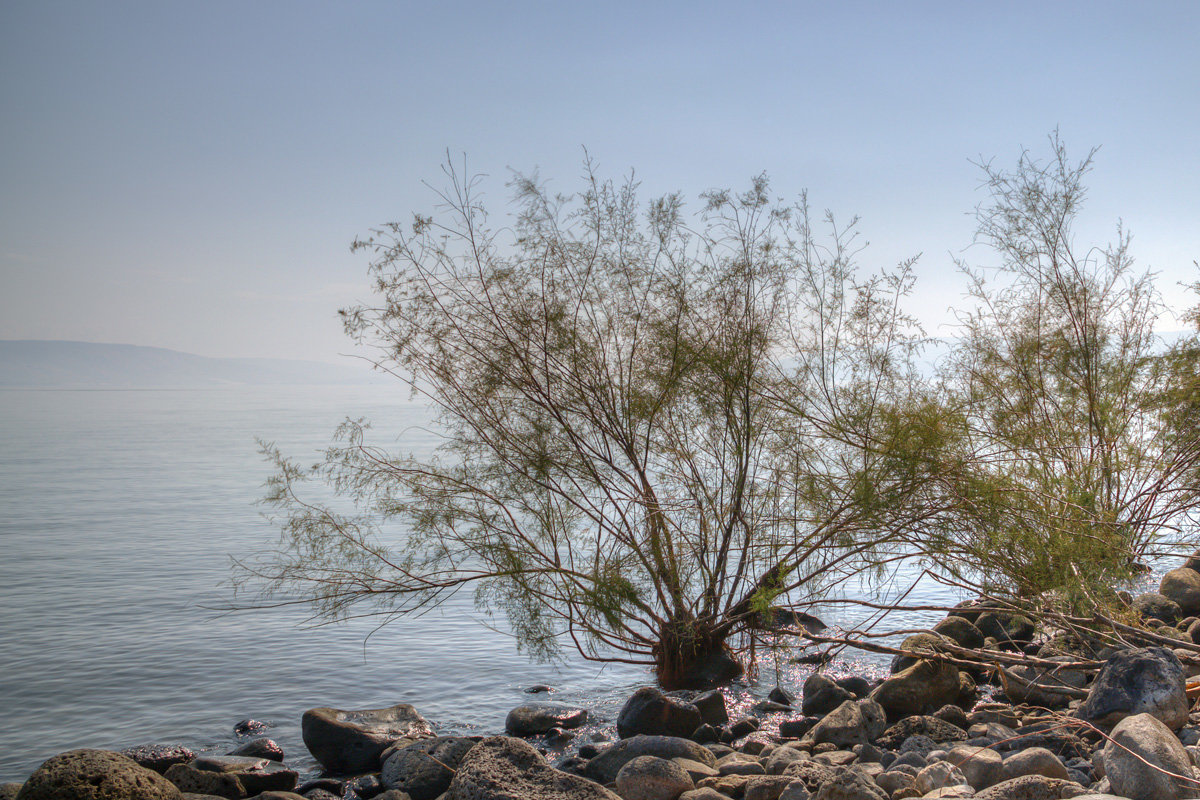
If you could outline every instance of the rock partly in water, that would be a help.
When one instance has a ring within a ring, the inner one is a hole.
[[[1200,796],[1200,784],[1194,780],[1191,760],[1183,746],[1169,728],[1153,715],[1143,713],[1127,717],[1117,724],[1103,750],[1104,773],[1114,793],[1136,800],[1176,800]]]
[[[297,786],[298,774],[278,763],[268,759],[236,756],[201,756],[186,764],[175,764],[167,772],[165,777],[185,792],[218,796],[228,798],[245,798],[269,791],[291,791]]]
[[[654,687],[641,687],[627,700],[617,719],[617,732],[622,739],[638,735],[688,737],[704,722],[700,710],[693,704],[683,699],[666,695]]]
[[[132,759],[115,752],[91,749],[79,749],[53,756],[37,768],[25,782],[16,796],[21,800],[181,800],[180,790],[160,774],[139,764]]]
[[[126,748],[119,753],[132,759],[140,765],[161,774],[177,763],[185,763],[195,758],[195,753],[184,745],[154,744]]]
[[[833,680],[821,672],[815,672],[805,680],[802,689],[802,700],[801,709],[804,715],[824,715],[835,709],[843,703],[854,698],[851,692],[840,686]]]
[[[1160,646],[1119,652],[1106,661],[1078,712],[1080,718],[1109,727],[1128,716],[1144,713],[1152,714],[1174,731],[1186,724],[1189,706],[1185,692],[1185,679],[1183,669],[1177,657],[1170,651]]]
[[[462,737],[435,737],[397,748],[391,748],[384,753],[381,777],[383,785],[387,788],[406,792],[415,800],[432,800],[446,791],[460,762],[477,742],[473,739]]]
[[[302,734],[305,745],[313,756],[326,769],[334,773],[349,774],[375,771],[381,768],[380,755],[391,745],[402,740],[414,741],[435,735],[429,724],[411,705],[404,703],[381,709],[345,710],[324,707],[310,709],[302,716]]]
[[[507,716],[505,726],[506,732],[511,736],[523,737],[544,734],[554,728],[563,729],[574,729],[584,724],[588,718],[587,709],[559,702],[541,702],[526,704],[512,709]]]
[[[245,743],[228,753],[227,755],[260,758],[265,758],[273,761],[284,762],[284,754],[281,747],[272,739],[265,737],[260,737]]]
[[[703,723],[718,727],[729,722],[729,718],[724,694],[718,690],[710,690],[694,697],[691,702],[700,712]]]
[[[547,764],[533,747],[523,740],[510,737],[490,737],[480,742],[463,758],[445,795],[446,800],[619,800],[618,795],[585,778],[560,771]]]

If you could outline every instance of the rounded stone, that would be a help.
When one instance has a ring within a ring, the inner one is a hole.
[[[555,728],[562,729],[574,729],[584,724],[588,718],[588,711],[581,707],[555,702],[541,702],[522,705],[512,709],[507,716],[505,726],[508,735],[522,737],[543,734]]]
[[[640,756],[626,763],[617,774],[616,783],[617,793],[625,800],[675,800],[684,792],[694,788],[694,784],[687,772],[679,765],[671,761],[650,756]]]
[[[79,749],[60,754],[49,759],[30,775],[17,795],[18,800],[181,800],[182,795],[174,785],[157,772],[139,765],[134,760],[115,752],[90,749]]]

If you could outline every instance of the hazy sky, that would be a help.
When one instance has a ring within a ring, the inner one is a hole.
[[[766,170],[777,193],[790,196],[807,187],[813,205],[862,218],[868,268],[921,252],[916,309],[935,334],[962,292],[949,257],[971,243],[970,211],[981,199],[979,157],[1011,166],[1023,146],[1045,153],[1046,134],[1057,126],[1075,155],[1100,144],[1083,234],[1107,238],[1120,217],[1132,231],[1138,263],[1161,270],[1164,290],[1197,277],[1192,261],[1200,257],[1200,2],[898,2],[680,3],[354,2],[3,0],[0,4],[0,338],[49,338],[148,344],[210,355],[274,356],[331,360],[350,349],[335,318],[338,307],[369,298],[365,257],[349,253],[349,243],[372,226],[432,207],[422,180],[436,181],[447,148],[490,177],[488,196],[501,211],[509,169],[539,171],[562,191],[574,188],[584,146],[613,177],[635,168],[647,194],[745,185],[750,176]]]

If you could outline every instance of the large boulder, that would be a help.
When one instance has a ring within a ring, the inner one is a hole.
[[[178,788],[157,772],[141,766],[132,759],[118,753],[103,750],[79,749],[56,755],[47,760],[30,775],[16,796],[20,800],[180,800],[181,794]]]
[[[641,687],[627,700],[617,719],[617,732],[622,739],[638,735],[690,737],[704,721],[700,711],[694,704],[683,699],[666,695],[654,687]]]
[[[959,670],[952,664],[930,660],[922,660],[888,678],[871,692],[870,699],[875,700],[886,710],[889,719],[898,719],[908,716],[934,711],[957,700],[962,689]]]
[[[1186,750],[1169,728],[1152,714],[1142,713],[1124,718],[1117,724],[1103,750],[1103,761],[1105,773],[1114,793],[1136,800],[1180,800],[1200,795],[1200,785],[1193,778],[1191,761]]]
[[[648,755],[666,759],[681,758],[697,761],[712,768],[716,765],[716,759],[711,751],[703,746],[687,739],[678,737],[638,735],[615,743],[590,760],[582,771],[585,776],[602,784],[614,782],[620,769],[629,761],[639,756]]]
[[[553,728],[572,729],[583,725],[588,719],[587,709],[558,702],[537,702],[523,705],[512,709],[507,716],[505,727],[508,735],[522,737],[546,733]]]
[[[329,772],[350,774],[377,771],[381,768],[380,757],[389,746],[401,740],[415,741],[433,736],[434,732],[429,724],[411,705],[404,703],[381,709],[345,710],[325,707],[308,709],[302,716],[302,734],[304,743],[312,755]]]
[[[407,792],[413,800],[432,800],[442,794],[448,787],[461,761],[477,742],[473,739],[462,737],[435,737],[397,748],[391,748],[384,754],[381,777],[384,788]]]
[[[201,756],[185,764],[176,764],[167,770],[165,777],[184,792],[217,796],[233,799],[251,797],[267,791],[291,791],[297,785],[298,777],[297,773],[270,759],[237,756]]]
[[[523,739],[496,736],[485,739],[471,749],[461,762],[445,795],[446,800],[620,800],[619,796],[586,778],[560,771],[547,764],[536,750]]]
[[[1145,713],[1152,714],[1174,731],[1186,724],[1189,706],[1185,692],[1185,678],[1182,666],[1173,652],[1160,646],[1118,652],[1106,661],[1078,712],[1080,718],[1109,727],[1128,716]]]
[[[1160,582],[1159,594],[1174,602],[1180,607],[1182,616],[1188,616],[1200,613],[1200,574],[1194,570],[1186,567],[1182,567],[1166,572]]]
[[[805,738],[817,744],[828,742],[836,745],[841,749],[848,749],[857,744],[866,744],[875,740],[887,727],[885,710],[876,702],[868,699],[863,701],[847,700],[823,718],[806,734]]]
[[[806,679],[802,689],[802,702],[801,709],[803,714],[820,716],[828,713],[848,700],[854,699],[853,694],[822,673],[815,672]]]

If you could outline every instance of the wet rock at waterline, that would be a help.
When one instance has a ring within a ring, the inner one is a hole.
[[[637,735],[690,737],[704,721],[697,706],[679,698],[666,695],[655,687],[641,687],[627,700],[617,719],[617,732],[622,739]]]
[[[400,747],[393,747],[384,752],[381,780],[384,787],[405,792],[414,800],[433,800],[446,791],[461,761],[479,740],[463,737],[436,737]]]
[[[587,710],[580,707],[558,702],[528,703],[512,709],[507,716],[505,726],[506,732],[512,736],[523,737],[543,734],[555,728],[562,729],[574,729],[584,724],[588,718]]]
[[[308,751],[330,772],[352,774],[377,770],[381,767],[380,756],[388,747],[400,740],[414,741],[435,735],[429,724],[411,705],[404,703],[381,709],[343,710],[325,707],[309,709],[302,717],[302,736]]]

